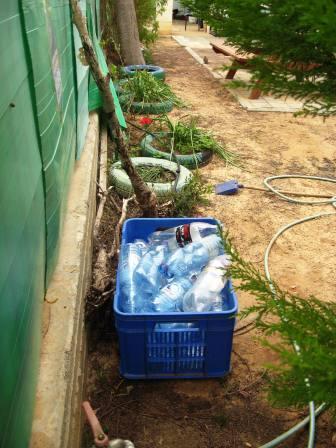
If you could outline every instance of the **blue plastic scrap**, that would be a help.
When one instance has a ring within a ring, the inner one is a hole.
[[[231,180],[220,184],[215,185],[215,193],[218,195],[232,195],[237,193],[239,189],[239,188],[243,187],[235,180]]]

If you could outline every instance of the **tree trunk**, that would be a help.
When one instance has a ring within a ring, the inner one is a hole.
[[[134,2],[134,0],[115,0],[115,5],[117,20],[117,27],[118,27],[122,58],[125,65],[139,64],[143,64],[145,63],[141,48],[139,36],[138,26]]]
[[[110,75],[104,76],[101,70],[88,33],[85,19],[78,4],[78,0],[71,0],[71,4],[73,17],[73,21],[78,30],[82,43],[87,62],[89,65],[97,85],[104,99],[104,109],[107,116],[107,120],[110,131],[114,133],[116,137],[118,151],[122,162],[122,165],[130,179],[138,202],[142,210],[144,217],[157,216],[157,202],[155,193],[149,188],[136,171],[129,156],[128,144],[120,127],[116,113],[112,94],[109,87]]]

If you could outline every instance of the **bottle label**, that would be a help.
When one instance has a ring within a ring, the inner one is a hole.
[[[192,240],[190,230],[190,224],[186,224],[184,225],[178,226],[176,229],[176,238],[177,244],[181,247],[183,247],[192,242]]]

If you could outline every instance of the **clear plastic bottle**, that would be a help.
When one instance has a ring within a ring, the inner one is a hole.
[[[190,243],[185,247],[177,249],[168,259],[166,263],[163,267],[165,274],[168,278],[177,277],[190,277],[191,274],[196,275],[210,260],[223,253],[223,249],[221,239],[215,235],[211,235],[203,238],[200,242]]]
[[[183,247],[190,243],[195,242],[201,241],[203,237],[218,233],[218,226],[203,222],[191,222],[193,223],[181,225],[176,227],[154,232],[149,236],[149,240],[150,244],[154,246],[162,244],[162,242],[167,242],[170,251],[173,251],[180,247]]]
[[[205,312],[212,311],[217,312],[224,311],[223,303],[222,292],[227,280],[225,274],[230,262],[226,255],[221,255],[212,260],[201,273],[189,291],[185,295],[183,299],[183,312]]]
[[[137,245],[140,251],[142,256],[146,255],[145,254],[149,249],[149,244],[144,241],[145,240],[140,239],[136,239],[133,244]]]
[[[137,290],[143,294],[146,294],[150,297],[157,294],[160,288],[166,283],[161,271],[161,266],[168,256],[168,246],[163,244],[154,248],[145,253],[145,254],[141,259],[134,273],[134,280]]]
[[[159,292],[156,296],[153,301],[154,307],[156,312],[166,313],[173,312],[177,312],[182,311],[182,301],[185,294],[192,286],[192,282],[188,279],[184,278],[179,278],[164,286]]]
[[[136,244],[132,243],[128,243],[122,247],[120,255],[121,261],[119,272],[119,278],[121,294],[121,307],[123,312],[132,313],[136,312],[137,304],[137,299],[136,288],[135,284],[133,280],[133,274],[141,259],[141,251],[140,247]]]

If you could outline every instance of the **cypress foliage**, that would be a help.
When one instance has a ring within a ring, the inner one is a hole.
[[[256,315],[255,325],[267,338],[262,339],[263,344],[270,348],[278,354],[280,362],[276,365],[269,365],[268,387],[269,397],[272,403],[282,406],[293,406],[299,408],[305,407],[309,401],[314,401],[318,404],[328,403],[332,412],[336,416],[336,396],[333,392],[336,388],[336,302],[323,302],[314,297],[303,298],[283,290],[273,280],[271,285],[264,275],[250,263],[245,261],[233,246],[227,235],[223,240],[225,251],[230,257],[232,261],[229,274],[235,279],[240,280],[237,288],[255,295],[256,300],[255,304],[240,314],[242,318],[251,314]],[[299,355],[294,351],[293,343],[300,347]],[[277,336],[274,343],[270,342],[269,336]],[[310,380],[307,388],[306,379]]]
[[[336,15],[336,0],[267,0],[263,1],[255,0],[183,0],[183,4],[191,9],[193,14],[206,20],[220,36],[224,36],[228,43],[236,46],[242,51],[256,54],[252,61],[253,78],[248,87],[255,86],[256,80],[260,80],[259,88],[276,96],[289,95],[305,102],[305,113],[327,116],[336,114],[336,35],[335,31]]]

